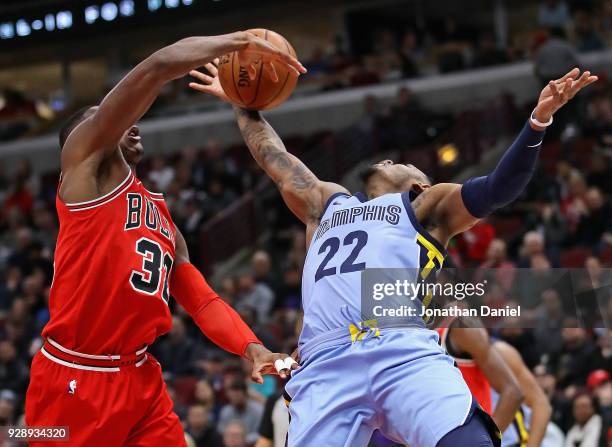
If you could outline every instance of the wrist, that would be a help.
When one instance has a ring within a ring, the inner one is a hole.
[[[232,51],[238,51],[244,49],[250,43],[251,36],[248,32],[244,31],[238,31],[230,34],[232,45]]]
[[[247,346],[244,353],[244,357],[252,361],[254,361],[259,357],[269,352],[267,348],[266,348],[259,342],[250,342]]]
[[[546,114],[541,112],[537,106],[530,116],[530,126],[536,130],[543,130],[552,124],[553,120],[552,114]]]
[[[248,109],[233,105],[234,110],[236,115],[239,117],[244,117],[250,120],[253,120],[258,121],[262,119],[262,115],[259,111],[255,110]]]

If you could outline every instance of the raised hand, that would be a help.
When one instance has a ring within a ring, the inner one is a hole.
[[[190,82],[189,87],[197,91],[213,95],[227,102],[230,102],[221,85],[218,76],[218,66],[219,60],[217,57],[213,62],[207,63],[204,67],[208,71],[209,75],[206,74],[197,70],[190,71],[189,75],[195,78],[200,82]]]
[[[547,123],[556,111],[557,111],[576,95],[580,90],[598,80],[598,77],[593,75],[588,71],[584,71],[581,76],[579,68],[575,68],[559,79],[555,80],[551,80],[541,93],[534,113],[537,120],[543,123]]]
[[[286,65],[298,75],[306,72],[304,66],[295,58],[288,53],[281,50],[269,42],[251,33],[247,32],[248,40],[246,47],[239,51],[238,54],[240,65],[246,68],[251,80],[255,79],[257,72],[257,64],[262,62],[263,68],[274,82],[278,82],[278,76],[275,69],[274,63],[281,63]]]

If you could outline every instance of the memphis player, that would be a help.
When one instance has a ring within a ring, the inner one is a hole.
[[[289,407],[291,420],[288,436],[288,447],[319,446],[365,446],[376,428],[392,440],[415,447],[499,446],[499,431],[487,414],[478,407],[452,360],[439,346],[437,333],[426,328],[422,319],[413,318],[412,327],[367,329],[368,325],[361,321],[361,272],[367,268],[424,268],[430,271],[441,267],[449,240],[498,208],[515,200],[527,185],[534,171],[546,127],[552,123],[553,114],[584,87],[596,81],[597,77],[575,68],[562,78],[551,82],[542,90],[538,103],[526,125],[491,174],[469,180],[462,185],[448,183],[431,185],[426,175],[412,165],[393,164],[389,159],[373,165],[365,177],[366,194],[351,195],[343,186],[319,180],[299,159],[287,152],[281,140],[258,112],[236,109],[238,125],[254,158],[276,184],[287,205],[306,226],[308,250],[303,273],[302,292],[304,319],[299,345],[302,367],[294,372],[285,389],[292,401]],[[196,72],[191,73],[201,82],[190,84],[192,88],[226,99],[212,63],[205,66],[211,76]]]
[[[220,299],[190,262],[185,241],[173,223],[162,194],[149,192],[135,176],[134,167],[142,157],[143,150],[136,121],[147,111],[165,84],[227,52],[236,51],[246,65],[262,58],[266,66],[272,62],[286,64],[297,71],[305,71],[298,61],[265,41],[243,31],[221,36],[187,38],[156,52],[131,70],[104,99],[99,106],[82,109],[71,117],[60,132],[61,174],[56,201],[60,227],[54,261],[54,279],[50,293],[50,320],[43,330],[44,345],[33,359],[25,409],[27,426],[68,426],[71,446],[185,446],[183,430],[164,383],[160,366],[145,350],[155,339],[169,330],[172,322],[168,303],[171,294],[183,306],[206,335],[222,348],[253,360],[253,378],[261,382],[261,373],[272,373],[288,356],[269,352],[232,308]],[[64,441],[52,442],[47,439],[30,445],[66,445]]]

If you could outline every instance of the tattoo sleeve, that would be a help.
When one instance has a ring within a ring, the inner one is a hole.
[[[235,108],[238,125],[244,139],[252,155],[258,164],[276,184],[288,205],[303,221],[311,216],[318,216],[321,206],[321,194],[317,187],[320,182],[314,174],[296,157],[288,153],[282,141],[274,130],[258,112]]]

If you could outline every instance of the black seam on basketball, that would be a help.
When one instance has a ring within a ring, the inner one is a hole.
[[[287,70],[287,73],[285,79],[281,88],[277,90],[276,94],[268,101],[268,105],[272,104],[284,89],[288,81],[290,74],[290,70]],[[286,39],[284,39],[285,44],[287,48],[288,53],[291,54],[291,50],[288,43]]]
[[[240,93],[238,86],[236,84],[235,79],[234,60],[237,52],[233,52],[231,57],[232,57],[231,67],[232,79],[232,83],[237,94],[241,102],[242,102],[241,107],[244,107],[246,104]]]
[[[264,64],[262,59],[257,79],[257,83],[255,93],[251,102],[248,103],[247,106],[253,104],[256,100],[258,96],[259,89],[261,81],[263,68]],[[268,32],[269,31],[265,30],[264,35],[264,40],[268,41],[267,40],[267,36]]]

